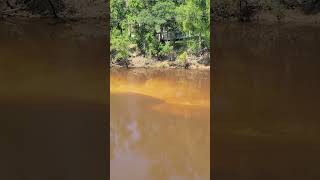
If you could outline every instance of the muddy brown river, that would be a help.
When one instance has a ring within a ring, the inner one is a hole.
[[[233,25],[216,24],[216,32],[214,66],[214,77],[212,81],[214,90],[213,103],[214,110],[213,121],[214,134],[213,139],[214,163],[213,176],[215,180],[273,180],[278,179],[301,180],[311,180],[320,178],[319,164],[320,160],[320,133],[319,129],[320,123],[319,107],[320,103],[320,53],[319,49],[320,31],[319,26],[290,25],[257,25],[253,24]]]
[[[99,22],[77,22],[56,24],[51,20],[25,20],[9,19],[0,21],[0,164],[0,179],[7,180],[53,180],[57,179],[76,180],[107,180],[107,155],[106,151],[107,133],[106,127],[107,117],[107,97],[105,58],[105,35],[99,31],[104,32],[104,26],[98,27]]]
[[[111,180],[117,180],[131,179],[134,180],[152,180],[177,179],[195,180],[193,179],[205,180],[210,179],[210,71],[172,70],[132,69],[134,70],[115,70],[111,71],[110,94],[111,115],[110,124],[111,128],[110,160]]]

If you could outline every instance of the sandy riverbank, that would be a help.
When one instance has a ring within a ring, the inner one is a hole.
[[[134,68],[150,68],[169,69],[167,68],[174,69],[210,69],[210,56],[208,53],[204,55],[199,57],[191,56],[188,57],[185,63],[182,63],[176,60],[171,60],[173,61],[167,60],[158,60],[151,58],[140,56],[131,57],[128,61],[127,65],[123,64],[120,64],[113,61],[110,62],[110,67],[113,68],[119,68],[123,67]]]

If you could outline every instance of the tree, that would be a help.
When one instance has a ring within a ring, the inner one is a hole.
[[[186,33],[189,37],[193,36],[197,36],[198,38],[198,52],[202,47],[202,45],[208,45],[211,43],[205,42],[207,43],[203,44],[203,36],[205,36],[204,40],[208,41],[209,40],[208,36],[210,36],[209,30],[210,24],[210,1],[208,0],[187,0],[184,4],[177,8],[177,22],[178,22],[180,26],[182,31]],[[189,45],[190,47],[195,48],[194,45],[194,39]]]
[[[118,29],[112,29],[111,38],[111,54],[115,57],[113,57],[116,62],[124,64],[128,64],[129,52],[128,48],[129,44],[129,40],[127,36],[126,35],[121,33]]]
[[[210,6],[210,0],[129,0],[111,0],[111,27],[113,30],[111,35],[113,38],[112,49],[121,54],[120,57],[124,55],[129,56],[125,51],[121,49],[120,45],[131,44],[135,44],[142,56],[147,55],[151,57],[155,57],[159,59],[166,57],[171,57],[172,52],[187,47],[194,50],[191,52],[196,53],[209,46],[210,33],[209,32]],[[184,37],[188,36],[190,38],[188,41],[180,42],[178,46],[175,43],[175,35],[178,33],[183,33]]]

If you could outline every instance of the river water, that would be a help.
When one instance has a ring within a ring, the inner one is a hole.
[[[134,70],[115,70],[111,71],[110,94],[111,117],[110,121],[111,131],[110,137],[111,143],[110,150],[111,180],[117,180],[129,179],[136,180],[158,180],[171,179],[173,180],[184,179],[192,180],[197,179],[210,179],[210,173],[210,71],[172,70],[132,69]]]
[[[257,180],[284,179],[297,180],[303,179],[308,180],[320,178],[319,164],[320,160],[320,133],[319,129],[320,123],[319,107],[320,103],[320,58],[319,44],[320,36],[320,26],[286,25],[258,25],[254,24],[234,25],[216,24],[216,29],[214,47],[215,47],[213,87],[214,91],[213,102],[214,113],[213,118],[213,132],[214,170],[213,175],[215,180]]]
[[[105,43],[104,26],[98,27],[99,22],[82,22],[54,24],[54,21],[42,19],[28,20],[8,19],[1,20],[0,27],[0,159],[0,179],[13,180],[31,179],[36,180],[72,179],[83,180],[107,180],[107,174],[106,150],[107,132],[106,128],[107,115],[106,111],[107,105],[105,55]]]

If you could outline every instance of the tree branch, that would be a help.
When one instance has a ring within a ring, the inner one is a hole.
[[[9,14],[22,9],[23,8],[17,8],[13,9],[2,11],[0,13],[3,14]]]

